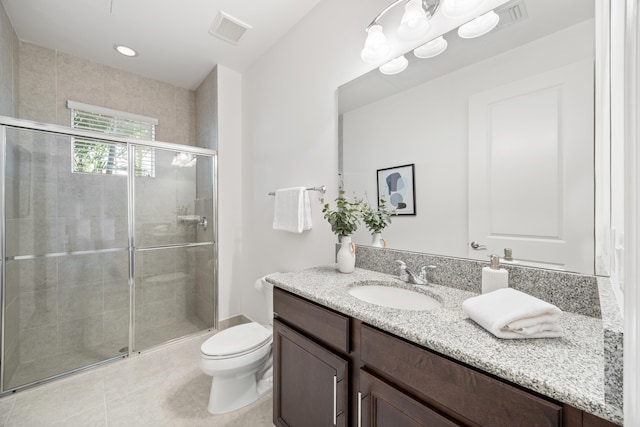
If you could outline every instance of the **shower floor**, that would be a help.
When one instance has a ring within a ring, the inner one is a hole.
[[[126,343],[121,340],[106,342],[96,346],[73,349],[67,352],[57,354],[47,358],[21,364],[17,368],[12,377],[5,382],[4,391],[9,390],[66,372],[103,361],[112,358],[126,355]],[[195,318],[178,322],[141,333],[136,336],[136,342],[135,351],[147,349],[177,338],[205,330],[210,327],[199,319]]]

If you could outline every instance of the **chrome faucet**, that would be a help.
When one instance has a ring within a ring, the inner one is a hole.
[[[433,265],[428,265],[422,266],[418,275],[417,275],[410,269],[406,265],[406,263],[400,260],[395,260],[399,265],[400,271],[399,275],[400,279],[406,282],[413,284],[421,285],[425,285],[429,284],[427,278],[428,274],[428,270],[432,270],[437,267]]]

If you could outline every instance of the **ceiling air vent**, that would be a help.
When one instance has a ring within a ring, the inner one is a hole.
[[[210,34],[230,43],[237,45],[242,37],[248,29],[252,29],[252,26],[224,12],[220,11],[217,15],[209,29]]]
[[[496,29],[502,29],[511,25],[522,21],[528,18],[528,16],[525,4],[523,0],[516,0],[507,3],[500,7],[495,9],[495,12],[499,15],[500,19]]]

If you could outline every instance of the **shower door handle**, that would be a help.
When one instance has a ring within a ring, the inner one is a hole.
[[[198,225],[202,227],[203,227],[203,231],[206,231],[208,224],[207,218],[203,216],[199,222]]]

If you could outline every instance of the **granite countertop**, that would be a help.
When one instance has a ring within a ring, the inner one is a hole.
[[[278,273],[267,276],[266,281],[280,288],[355,318],[393,334],[519,385],[618,424],[622,426],[622,411],[604,401],[604,363],[603,324],[601,319],[567,312],[563,313],[560,323],[566,333],[560,338],[511,340],[499,339],[463,315],[461,306],[464,300],[478,294],[440,285],[417,286],[404,283],[393,276],[358,268],[351,274],[340,274],[334,264],[290,273]],[[422,311],[393,309],[367,303],[350,295],[348,289],[364,281],[393,281],[395,286],[410,288],[435,297],[443,303],[443,307],[430,311]]]

